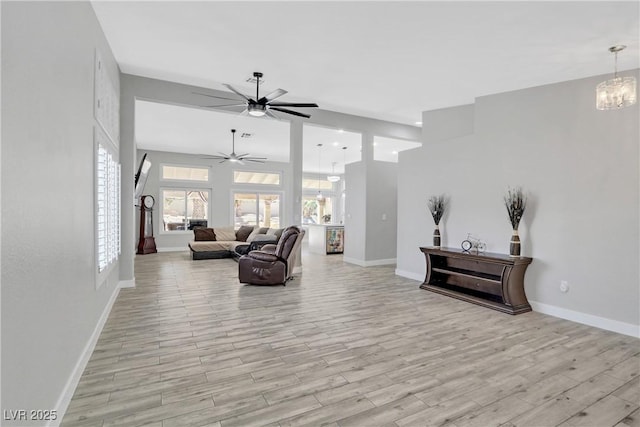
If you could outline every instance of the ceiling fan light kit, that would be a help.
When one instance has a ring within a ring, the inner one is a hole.
[[[624,45],[617,45],[609,48],[609,51],[614,54],[614,77],[597,85],[596,92],[596,108],[599,110],[605,110],[618,109],[634,105],[637,101],[636,81],[635,77],[618,77],[617,72],[617,54],[627,47]]]
[[[280,120],[280,117],[273,111],[305,118],[309,118],[310,115],[302,113],[283,107],[304,108],[316,108],[319,106],[315,103],[298,103],[274,102],[275,99],[289,92],[282,89],[277,89],[260,98],[259,90],[263,74],[260,72],[253,72],[256,85],[256,95],[254,99],[244,94],[229,84],[222,84],[228,89],[240,97],[242,99],[236,99],[217,96],[196,92],[197,94],[213,98],[237,101],[241,104],[228,104],[205,106],[203,108],[217,108],[245,106],[245,112],[252,116],[257,117],[269,116],[268,117]]]

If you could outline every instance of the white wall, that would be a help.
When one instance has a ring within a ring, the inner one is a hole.
[[[638,105],[618,111],[596,111],[594,87],[608,76],[590,78],[478,98],[475,105],[423,113],[423,123],[431,128],[424,130],[424,147],[400,153],[398,208],[398,274],[423,280],[425,268],[424,258],[417,247],[430,245],[433,223],[425,205],[429,196],[444,193],[451,197],[451,205],[441,224],[444,246],[458,247],[469,231],[487,242],[489,251],[507,253],[511,231],[502,197],[509,186],[522,186],[529,195],[529,202],[520,230],[523,254],[535,258],[527,272],[525,283],[527,296],[536,310],[637,336],[640,323],[639,266],[639,120]],[[560,293],[560,280],[568,280],[570,287],[569,293]]]
[[[366,211],[367,216],[366,229],[367,241],[365,259],[368,263],[394,263],[396,258],[397,222],[397,163],[373,161],[367,167],[367,185],[366,192],[367,196]]]
[[[118,81],[118,68],[89,2],[2,2],[2,220],[2,410],[51,409],[63,411],[75,385],[72,379],[83,370],[82,358],[95,330],[117,289],[118,265],[97,289],[94,226],[94,154],[93,81],[95,48],[100,50],[112,80]]]
[[[364,162],[360,161],[355,163],[347,164],[345,168],[345,212],[346,216],[345,221],[345,230],[344,259],[348,261],[350,260],[363,262],[366,258],[366,226],[367,220],[366,203],[367,199],[366,186],[366,170]]]
[[[182,232],[167,232],[161,231],[162,225],[160,188],[199,188],[208,190],[210,194],[208,225],[212,227],[234,225],[232,191],[245,192],[257,192],[282,194],[281,205],[281,227],[293,225],[292,216],[287,208],[290,203],[290,198],[289,182],[292,176],[291,165],[287,163],[275,162],[237,166],[230,162],[220,163],[216,160],[204,159],[196,155],[174,153],[146,150],[138,150],[138,159],[142,158],[143,153],[147,153],[147,158],[152,164],[144,190],[144,194],[151,194],[156,200],[156,207],[153,212],[155,241],[158,250],[181,249],[188,250],[187,243],[193,239],[192,231]],[[192,166],[205,166],[210,168],[209,182],[197,183],[161,181],[160,176],[160,168],[161,164]],[[281,173],[281,186],[233,184],[233,170],[249,170],[254,171],[277,172]],[[135,232],[136,236],[136,243],[139,233],[139,222],[136,222]]]

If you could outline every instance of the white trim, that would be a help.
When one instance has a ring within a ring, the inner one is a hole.
[[[120,290],[120,284],[132,282],[130,281],[121,281],[115,288],[100,317],[92,334],[84,348],[55,406],[58,415],[57,419],[49,422],[46,426],[58,426],[64,417],[79,381],[94,350],[100,335],[116,300]]]
[[[184,247],[180,246],[182,247],[158,247],[156,248],[158,253],[165,252],[177,252],[188,251],[189,249],[188,247]]]
[[[414,280],[421,282],[424,282],[424,276],[417,273],[412,272],[404,270],[396,269],[395,272],[396,275]]]
[[[630,336],[640,338],[640,325],[636,325],[605,318],[564,308],[529,300],[533,310],[537,312],[591,326]]]
[[[136,286],[135,278],[134,278],[130,280],[123,280],[119,281],[118,286],[118,288],[122,289],[129,288],[135,288]]]
[[[343,262],[354,264],[363,267],[379,266],[386,265],[392,265],[396,264],[396,258],[388,259],[382,259],[366,261],[348,257],[343,256]]]

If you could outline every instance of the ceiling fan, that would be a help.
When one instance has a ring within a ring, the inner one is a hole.
[[[238,99],[228,98],[200,93],[195,93],[205,96],[221,99],[240,101],[243,103],[237,104],[216,105],[206,106],[204,108],[233,107],[244,106],[249,115],[260,117],[265,115],[277,119],[281,119],[273,112],[275,111],[306,118],[311,116],[282,107],[315,108],[319,106],[315,103],[298,103],[272,102],[277,98],[289,92],[282,89],[278,89],[260,98],[259,91],[260,79],[264,75],[260,72],[254,72],[253,75],[256,80],[256,95],[254,99],[242,93],[229,84],[222,84],[243,99]]]
[[[218,163],[222,163],[228,161],[244,165],[244,162],[264,163],[267,159],[264,157],[259,157],[249,156],[249,153],[246,153],[238,155],[235,152],[235,135],[236,129],[231,129],[232,135],[232,151],[230,154],[220,153],[221,155],[202,156],[202,158],[211,159],[222,160]]]

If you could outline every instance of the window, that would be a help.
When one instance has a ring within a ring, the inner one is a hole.
[[[309,195],[304,195],[302,201],[302,224],[316,224],[331,223],[331,215],[333,210],[332,197],[325,197],[324,202],[318,201],[316,195],[311,196]]]
[[[204,182],[208,182],[209,178],[209,168],[205,167],[171,166],[173,165],[162,165],[161,170],[161,179],[166,180],[195,181]]]
[[[307,189],[318,190],[319,187],[321,191],[322,190],[333,190],[333,183],[325,179],[311,178],[303,178],[302,183],[302,188]]]
[[[97,146],[96,169],[96,204],[97,212],[96,216],[97,234],[97,262],[98,272],[102,272],[110,265],[117,260],[120,252],[120,164],[114,160],[113,155],[99,142]]]
[[[280,185],[280,173],[255,172],[249,171],[234,171],[234,183],[239,184],[248,184],[271,185]]]
[[[276,194],[250,193],[234,193],[234,209],[235,223],[236,227],[243,225],[257,225],[261,227],[280,228],[280,195]]]
[[[162,227],[163,231],[170,232],[190,230],[195,226],[207,226],[209,191],[204,190],[174,189],[162,189],[161,194],[162,201],[161,204],[163,222]]]

